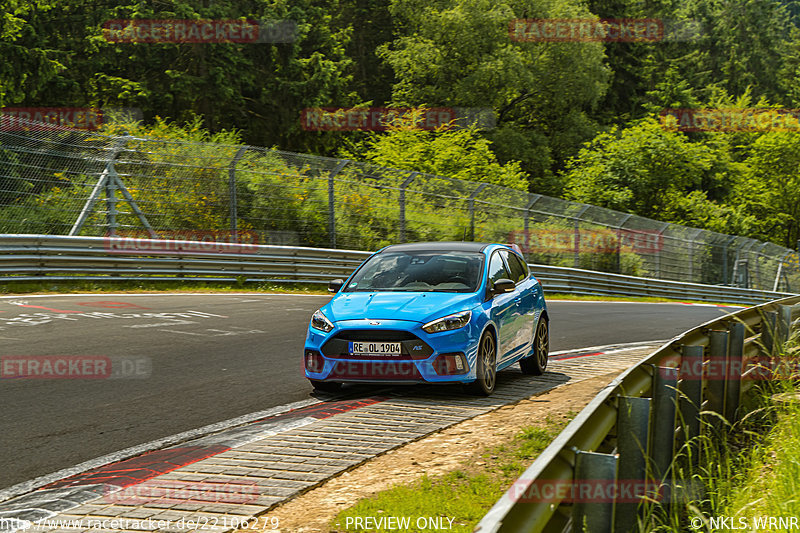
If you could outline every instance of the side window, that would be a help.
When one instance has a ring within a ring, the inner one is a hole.
[[[511,279],[500,254],[501,253],[494,253],[491,257],[489,264],[488,276],[489,280],[489,286],[500,279]]]
[[[511,272],[511,279],[517,283],[522,281],[528,277],[528,269],[522,260],[515,254],[506,252],[506,259]]]

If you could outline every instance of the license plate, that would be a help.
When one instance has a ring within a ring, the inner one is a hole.
[[[349,355],[372,355],[393,356],[397,356],[401,355],[401,343],[397,342],[349,342]]]

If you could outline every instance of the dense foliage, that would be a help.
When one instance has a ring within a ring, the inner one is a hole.
[[[682,132],[659,125],[658,112],[666,108],[800,108],[800,0],[244,0],[240,2],[99,0],[0,0],[0,107],[113,107],[141,109],[144,124],[163,124],[158,118],[196,126],[198,116],[210,134],[235,131],[243,142],[294,151],[359,159],[383,165],[503,184],[718,231],[738,233],[794,247],[800,235],[798,186],[800,131]],[[388,132],[308,131],[301,127],[301,112],[307,108],[355,106],[459,107],[492,109],[495,127],[431,132],[398,128]],[[290,42],[112,42],[102,30],[106,22],[121,19],[236,19],[293,21],[297,26]],[[516,19],[588,19],[595,18],[657,18],[673,31],[672,38],[651,42],[523,42],[512,38],[509,24]]]

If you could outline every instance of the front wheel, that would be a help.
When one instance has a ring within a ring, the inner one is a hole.
[[[495,388],[496,384],[496,357],[497,353],[495,340],[491,333],[487,332],[483,334],[479,344],[476,368],[476,373],[477,379],[473,382],[466,385],[466,390],[473,394],[485,396],[491,395]]]
[[[533,353],[527,357],[519,360],[520,368],[524,374],[535,375],[542,375],[547,367],[549,351],[549,329],[547,321],[543,317],[539,319],[533,341]]]
[[[310,382],[314,389],[319,391],[332,393],[337,392],[341,389],[343,383],[335,382],[331,382],[309,379]]]

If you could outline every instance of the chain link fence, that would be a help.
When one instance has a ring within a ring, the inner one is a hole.
[[[135,137],[115,137],[17,120],[12,127],[0,127],[0,233],[30,233],[64,235],[221,239],[273,244],[373,250],[390,243],[430,240],[468,240],[518,243],[530,263],[572,267],[680,281],[789,292],[800,291],[798,252],[774,244],[656,221],[621,212],[487,184],[374,166],[363,163],[248,146],[195,143]]]

